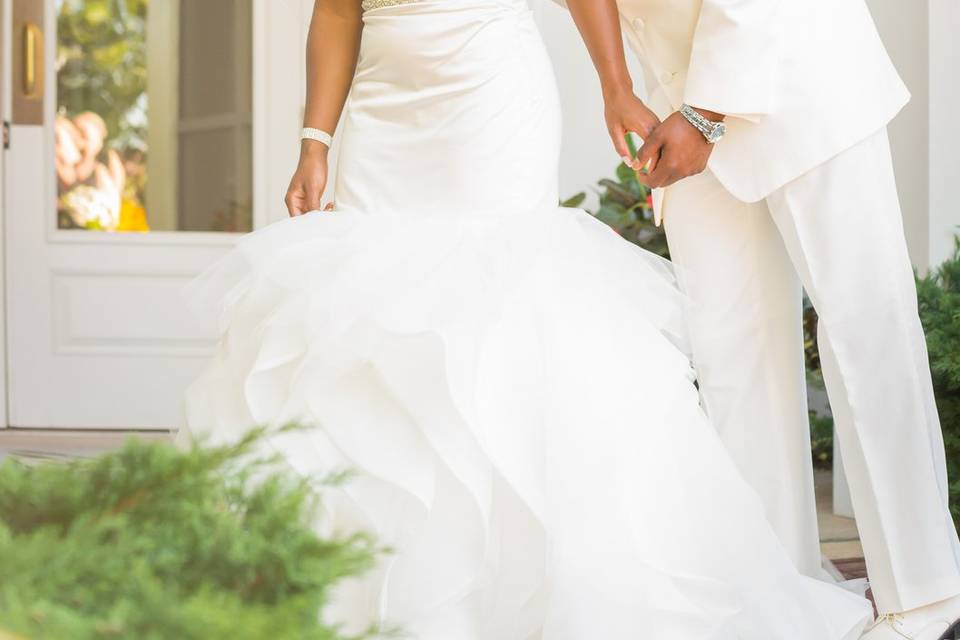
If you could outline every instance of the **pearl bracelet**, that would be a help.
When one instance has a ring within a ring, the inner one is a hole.
[[[311,140],[319,142],[330,148],[332,145],[332,135],[319,129],[311,128],[303,128],[301,136],[301,140]]]

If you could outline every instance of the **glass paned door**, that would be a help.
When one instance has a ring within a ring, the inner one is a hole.
[[[9,48],[15,54],[7,81],[14,98],[9,150],[4,158],[3,222],[7,379],[8,425],[32,428],[174,428],[180,424],[183,392],[209,359],[217,333],[214,318],[198,318],[186,308],[181,292],[186,284],[234,245],[241,233],[285,216],[282,194],[297,162],[303,99],[304,41],[312,0],[12,0],[14,34],[31,34],[30,56],[21,38]],[[26,96],[27,77],[37,80]]]
[[[57,228],[109,232],[188,231],[250,231],[252,226],[252,0],[56,0],[56,70],[55,163],[58,193]]]

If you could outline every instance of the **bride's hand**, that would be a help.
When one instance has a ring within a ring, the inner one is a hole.
[[[328,177],[328,148],[321,143],[310,140],[305,140],[302,145],[299,163],[287,191],[285,202],[290,216],[295,217],[311,211],[321,210],[321,199],[325,189]]]
[[[616,93],[609,95],[605,95],[605,114],[606,122],[611,139],[617,152],[627,165],[636,170],[640,169],[632,157],[625,139],[627,132],[636,133],[641,139],[645,139],[661,124],[659,119],[631,90]]]

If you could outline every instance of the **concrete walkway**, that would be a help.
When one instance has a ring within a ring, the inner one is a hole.
[[[816,488],[816,494],[822,553],[831,560],[845,560],[853,558],[863,558],[863,553],[855,521],[851,518],[835,515],[833,511],[832,482],[832,472],[828,470],[817,470],[815,474]]]

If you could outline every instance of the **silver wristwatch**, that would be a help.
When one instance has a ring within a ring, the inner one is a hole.
[[[714,144],[720,140],[726,133],[726,125],[722,122],[714,122],[709,120],[687,104],[683,104],[680,109],[681,115],[703,134],[708,143]]]

